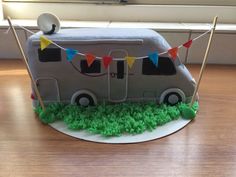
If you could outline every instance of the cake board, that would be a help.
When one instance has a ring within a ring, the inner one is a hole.
[[[92,134],[86,131],[75,131],[68,129],[66,125],[61,121],[59,121],[49,124],[51,127],[60,132],[69,136],[83,140],[100,143],[118,144],[135,143],[139,143],[153,140],[162,138],[172,134],[180,130],[186,126],[192,121],[181,118],[177,119],[179,120],[175,120],[168,123],[162,126],[158,126],[155,130],[151,131],[145,131],[144,133],[135,135],[125,134],[121,136],[105,137],[98,134]]]

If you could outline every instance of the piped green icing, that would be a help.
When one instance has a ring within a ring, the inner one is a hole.
[[[189,119],[190,120],[195,118],[196,117],[196,113],[199,107],[198,102],[195,102],[192,107],[188,107],[190,106],[187,104],[180,104],[179,107],[181,112],[181,116],[185,119]]]
[[[67,125],[69,129],[74,130],[86,130],[92,133],[96,134],[100,134],[104,136],[119,136],[125,133],[132,134],[137,134],[142,133],[145,131],[150,131],[154,130],[158,126],[163,125],[173,120],[177,120],[182,115],[185,119],[186,114],[185,109],[187,109],[188,105],[184,103],[181,103],[175,106],[168,106],[164,104],[158,106],[155,102],[141,103],[131,103],[127,103],[113,104],[106,104],[104,103],[96,106],[90,107],[82,107],[74,105],[67,105],[59,103],[55,103],[47,105],[45,113],[42,111],[41,107],[37,107],[34,111],[38,114],[41,121],[46,124],[48,123],[52,123],[58,120],[62,120]],[[196,101],[191,109],[195,113],[198,109],[198,104]]]

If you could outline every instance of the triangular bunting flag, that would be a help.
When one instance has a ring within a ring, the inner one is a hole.
[[[108,66],[112,60],[112,57],[110,56],[104,56],[103,59],[103,63],[105,68],[107,69]]]
[[[85,55],[87,62],[88,66],[90,67],[94,61],[96,57],[92,54],[88,53],[89,54],[85,54]]]
[[[182,45],[185,47],[188,48],[190,48],[190,47],[192,44],[192,40],[190,40]]]
[[[72,61],[72,60],[74,57],[78,52],[77,50],[67,48],[66,50],[67,58],[68,61]]]
[[[41,50],[43,50],[49,46],[52,42],[51,40],[50,40],[44,36],[40,36],[40,44]]]
[[[151,60],[156,67],[158,67],[158,61],[159,57],[157,52],[153,53],[152,53],[148,55],[150,60]]]
[[[169,50],[168,51],[168,52],[172,59],[176,59],[178,52],[178,47],[175,47]]]
[[[130,69],[131,69],[135,61],[135,57],[126,56],[125,58]]]

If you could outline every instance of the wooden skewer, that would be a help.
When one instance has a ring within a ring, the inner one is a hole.
[[[27,59],[22,47],[17,34],[14,27],[11,22],[11,18],[9,17],[7,17],[8,22],[10,27],[12,31],[18,46],[21,53],[23,57],[24,62],[26,66],[27,71],[33,84],[33,87],[35,91],[37,97],[39,101],[40,105],[42,108],[45,113],[45,107],[41,96],[37,87],[37,86],[36,82],[35,82],[29,66],[28,63]]]
[[[214,18],[213,24],[213,28],[210,35],[207,47],[203,61],[200,72],[198,81],[196,87],[194,91],[194,94],[193,94],[191,102],[189,106],[190,106],[190,108],[192,107],[196,98],[196,95],[198,91],[200,83],[202,78],[203,72],[205,68],[207,59],[208,57],[209,51],[211,44],[212,40],[215,30],[215,29],[217,22],[218,17],[216,15]]]

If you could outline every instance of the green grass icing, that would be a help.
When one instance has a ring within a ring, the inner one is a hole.
[[[86,130],[92,133],[96,134],[100,134],[104,136],[120,136],[125,133],[132,134],[137,134],[142,133],[145,131],[151,131],[157,127],[165,124],[173,120],[179,119],[181,117],[188,119],[192,119],[196,116],[191,113],[190,117],[183,117],[190,115],[185,113],[187,109],[191,109],[195,113],[199,107],[197,102],[195,102],[192,108],[188,108],[188,104],[182,103],[178,104],[174,106],[168,106],[164,104],[158,105],[153,102],[147,103],[131,103],[109,104],[101,104],[96,106],[90,107],[82,107],[74,105],[69,105],[58,103],[48,104],[44,113],[40,107],[36,107],[35,111],[38,115],[41,121],[46,124],[54,122],[58,120],[64,121],[68,128],[72,130]]]

